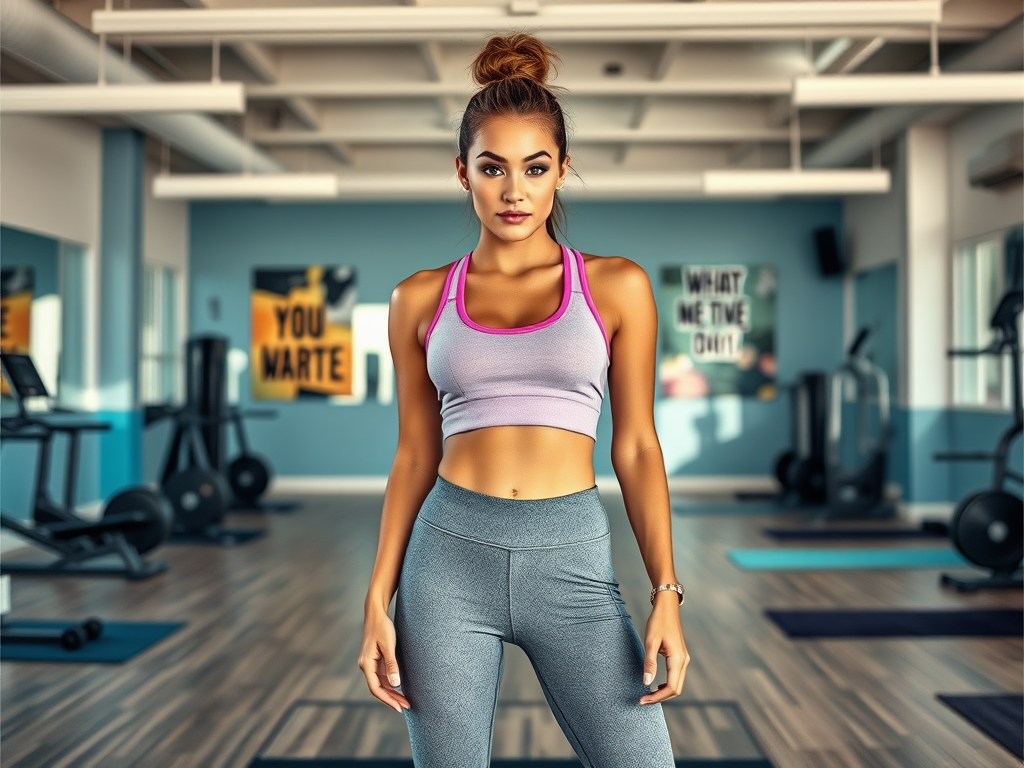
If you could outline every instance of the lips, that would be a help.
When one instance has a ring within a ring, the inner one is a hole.
[[[508,211],[497,214],[506,224],[519,224],[527,220],[531,214],[519,211]]]

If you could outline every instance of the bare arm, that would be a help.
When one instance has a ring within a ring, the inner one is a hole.
[[[401,569],[413,524],[423,501],[436,481],[437,472],[443,453],[441,426],[436,390],[427,373],[425,352],[418,339],[417,328],[421,317],[432,316],[439,297],[428,288],[436,282],[436,275],[417,273],[399,284],[392,293],[389,311],[389,343],[395,369],[399,415],[399,440],[385,492],[376,559],[364,607],[367,613],[377,609],[386,612],[398,585]]]
[[[673,560],[669,495],[664,461],[653,418],[657,336],[657,310],[649,278],[640,266],[626,259],[617,259],[610,266],[610,283],[615,286],[616,305],[621,308],[619,324],[612,338],[612,364],[609,370],[609,390],[613,421],[611,460],[622,491],[628,518],[637,540],[652,586],[677,581]],[[678,596],[670,592],[661,592],[655,600],[678,601]]]

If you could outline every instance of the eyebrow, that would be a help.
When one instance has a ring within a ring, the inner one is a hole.
[[[507,159],[498,155],[488,151],[483,151],[476,158],[487,157],[499,162],[508,162]],[[523,162],[528,162],[542,156],[546,156],[551,160],[551,156],[546,150],[542,150],[523,159]]]

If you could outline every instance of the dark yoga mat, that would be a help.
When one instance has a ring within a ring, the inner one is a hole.
[[[1024,721],[1024,694],[989,694],[987,695],[938,695],[937,698],[1019,758],[1024,758],[1024,731],[1021,726]]]
[[[103,634],[98,638],[73,651],[66,650],[56,643],[21,644],[0,644],[0,661],[70,662],[89,663],[122,663],[186,626],[186,622],[172,623],[144,623],[104,622]],[[6,624],[12,628],[38,629],[67,627],[72,623],[64,621],[12,620]]]
[[[246,543],[264,535],[266,531],[262,529],[251,529],[247,530],[237,529],[220,529],[210,534],[196,534],[176,533],[171,535],[165,543],[170,544],[195,544],[215,546],[233,546]]]
[[[310,758],[306,759],[257,757],[249,764],[249,768],[413,768],[412,759],[344,758]],[[678,758],[674,764],[679,768],[774,768],[771,762],[765,759],[754,758],[748,759],[730,759]],[[493,768],[583,768],[578,759],[493,759],[489,765]]]
[[[936,526],[915,528],[843,528],[800,529],[794,528],[784,529],[772,528],[762,530],[762,534],[779,541],[793,540],[831,540],[856,539],[947,539],[949,535],[947,528]]]
[[[1018,637],[1024,635],[1024,611],[1015,609],[975,610],[879,610],[866,611],[852,610],[768,610],[764,613],[790,637],[814,638],[841,637]]]

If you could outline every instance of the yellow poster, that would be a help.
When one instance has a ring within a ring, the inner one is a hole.
[[[325,399],[331,396],[352,394],[353,351],[352,314],[356,298],[354,268],[316,265],[304,268],[254,269],[251,301],[251,378],[253,399],[265,400]]]
[[[33,293],[33,271],[30,266],[0,269],[0,353],[30,354],[30,322]],[[6,378],[0,376],[0,395],[11,396],[11,391]]]

